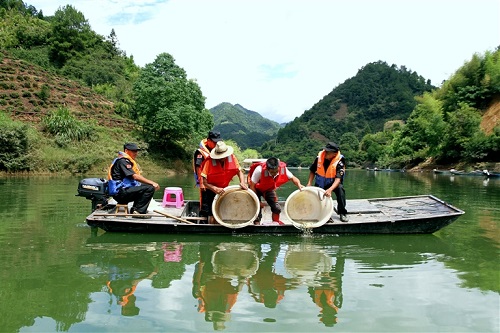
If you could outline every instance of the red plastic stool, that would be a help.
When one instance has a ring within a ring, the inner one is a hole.
[[[184,199],[183,192],[182,188],[178,187],[166,187],[164,191],[164,193],[162,205],[164,207],[168,205],[172,206],[176,206],[176,208],[181,208],[184,204]]]

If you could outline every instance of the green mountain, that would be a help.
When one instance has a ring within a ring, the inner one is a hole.
[[[257,112],[248,110],[238,104],[234,105],[227,103],[222,103],[210,109],[214,119],[214,129],[221,132],[223,139],[232,139],[239,145],[241,149],[254,148],[260,148],[266,142],[275,139],[280,127],[278,123],[263,117]]]
[[[261,152],[264,156],[277,155],[292,165],[308,164],[313,160],[316,153],[329,141],[334,141],[340,144],[342,151],[358,151],[359,141],[367,134],[382,131],[387,121],[405,121],[409,116],[417,103],[415,98],[434,88],[429,81],[404,67],[398,68],[394,65],[390,66],[384,62],[380,61],[368,64],[359,70],[355,76],[347,80],[335,88],[312,107],[283,128],[279,130],[276,142],[269,142],[264,145]]]

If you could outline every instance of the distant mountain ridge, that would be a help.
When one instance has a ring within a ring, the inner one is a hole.
[[[417,103],[414,97],[430,91],[435,88],[428,80],[403,66],[399,68],[395,65],[390,66],[385,62],[379,61],[368,64],[361,68],[355,76],[346,80],[335,88],[309,109],[289,123],[279,131],[275,143],[268,143],[262,147],[261,152],[264,156],[278,155],[290,165],[303,165],[313,160],[316,153],[327,141],[334,141],[340,145],[343,153],[353,160],[358,152],[360,143],[364,135],[382,131],[387,121],[405,122]],[[360,161],[365,157],[359,157]]]
[[[252,149],[260,148],[263,143],[276,138],[278,131],[282,126],[276,122],[266,118],[254,111],[249,110],[238,104],[233,105],[230,103],[224,102],[210,109],[214,119],[214,130],[220,131],[223,139],[231,139],[238,143],[241,149],[254,148]]]

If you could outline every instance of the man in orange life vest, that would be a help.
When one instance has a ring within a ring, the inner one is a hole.
[[[258,195],[259,201],[262,196],[271,208],[272,214],[272,221],[281,225],[284,223],[279,220],[281,210],[276,193],[276,189],[290,180],[300,189],[304,186],[300,184],[300,180],[291,173],[286,166],[286,163],[280,161],[275,157],[270,157],[266,162],[256,163],[252,166],[249,172],[249,187]],[[258,221],[256,223],[258,224],[263,215],[260,211]]]
[[[208,217],[210,224],[216,224],[215,218],[213,217],[212,204],[214,199],[217,194],[221,195],[224,193],[224,189],[228,186],[233,177],[237,175],[239,179],[241,188],[247,190],[248,188],[244,180],[244,176],[242,172],[238,161],[236,157],[233,153],[233,149],[231,146],[227,146],[224,141],[218,141],[215,148],[211,152],[208,158],[203,163],[201,170],[201,174],[203,185],[207,190],[203,196],[203,200],[201,204],[200,215]]]
[[[343,185],[343,180],[345,172],[345,161],[344,157],[341,153],[337,144],[333,142],[328,142],[323,150],[319,152],[316,158],[309,168],[310,173],[307,186],[311,185],[314,178],[315,178],[315,185],[313,186],[324,188],[326,196],[331,197],[332,192],[334,192],[337,199],[337,207],[336,211],[340,216],[340,220],[343,222],[348,222],[345,192]]]
[[[200,141],[199,146],[194,152],[193,161],[193,167],[195,182],[195,186],[200,188],[200,203],[202,200],[203,193],[205,189],[202,181],[201,180],[201,166],[204,160],[209,156],[212,149],[215,148],[217,142],[222,141],[220,132],[216,131],[209,131],[207,138]]]
[[[119,152],[119,155],[112,162],[108,170],[108,190],[110,195],[120,204],[126,204],[133,201],[133,206],[130,213],[137,215],[132,217],[147,218],[142,214],[147,214],[147,209],[155,191],[160,189],[159,184],[142,176],[139,166],[135,160],[140,149],[135,143],[126,143],[124,146],[124,152]]]

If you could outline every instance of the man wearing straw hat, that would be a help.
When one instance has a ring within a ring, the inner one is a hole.
[[[247,190],[248,188],[245,183],[243,174],[238,161],[236,157],[233,153],[233,147],[226,145],[224,141],[218,141],[215,147],[211,152],[208,158],[203,162],[201,174],[203,185],[207,190],[203,198],[203,202],[201,204],[200,216],[205,216],[209,218],[209,224],[216,224],[215,218],[213,217],[212,204],[214,199],[217,194],[221,195],[224,194],[224,190],[229,184],[232,179],[237,175],[239,179],[241,188]]]

